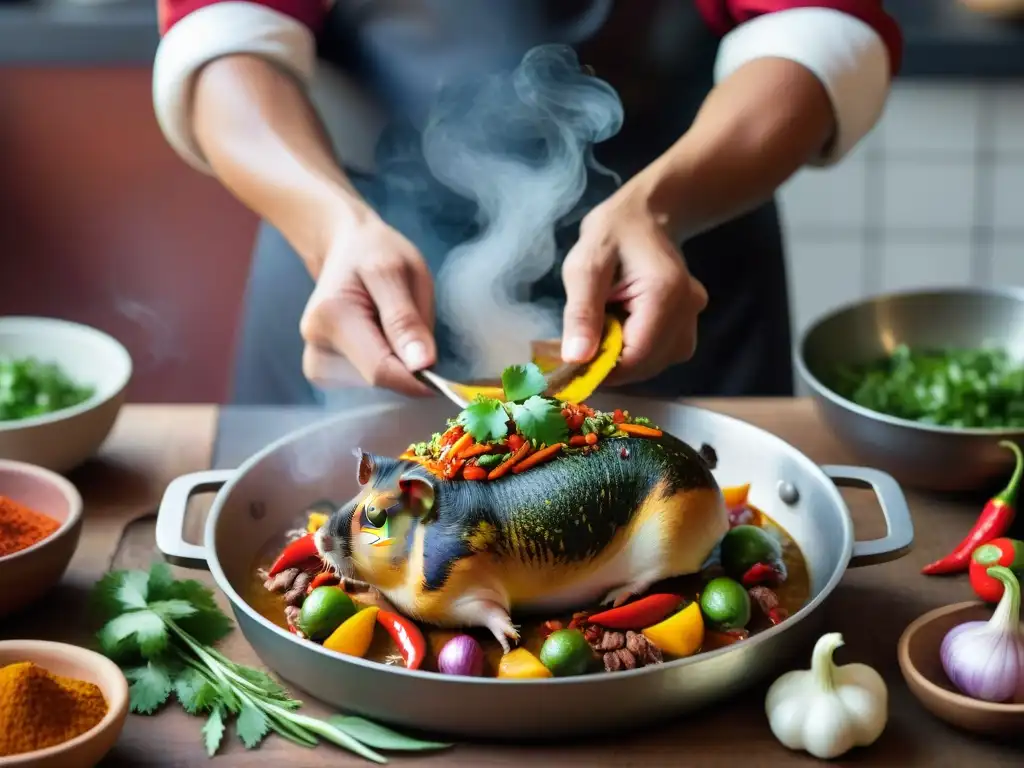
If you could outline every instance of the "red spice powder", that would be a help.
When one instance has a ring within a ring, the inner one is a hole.
[[[0,496],[0,557],[12,554],[35,544],[53,534],[60,526],[59,522],[48,516],[37,512],[5,496]]]

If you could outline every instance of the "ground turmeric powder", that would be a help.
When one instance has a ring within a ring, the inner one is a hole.
[[[19,754],[61,744],[91,729],[101,721],[109,707],[100,689],[93,683],[55,675],[31,662],[19,662],[0,668],[0,757]]]
[[[59,522],[48,516],[37,512],[5,496],[0,496],[0,557],[12,554],[33,545],[53,534],[60,526]]]

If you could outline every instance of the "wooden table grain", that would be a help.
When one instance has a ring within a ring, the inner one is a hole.
[[[826,631],[842,631],[847,644],[836,656],[840,663],[855,660],[875,666],[886,679],[890,690],[890,718],[885,733],[873,747],[853,752],[836,763],[887,766],[946,766],[964,762],[976,766],[1024,766],[1024,742],[1005,744],[983,741],[951,729],[925,712],[908,692],[898,669],[895,650],[898,637],[910,620],[932,608],[971,597],[965,578],[941,579],[919,576],[920,566],[951,549],[974,520],[985,498],[939,496],[907,491],[915,526],[915,548],[899,561],[851,570],[823,607]],[[213,406],[131,406],[126,407],[99,458],[70,475],[87,502],[81,545],[61,585],[32,609],[0,626],[0,638],[31,637],[89,644],[96,628],[87,615],[84,598],[91,584],[108,568],[145,567],[159,556],[153,542],[154,514],[166,483],[177,475],[210,467],[213,458],[219,410]],[[766,725],[761,685],[708,712],[693,714],[625,736],[585,742],[533,745],[464,744],[440,754],[392,758],[393,764],[476,766],[492,768],[525,764],[571,766],[801,766],[818,762],[777,744]],[[131,716],[116,747],[101,764],[107,768],[174,768],[207,764],[200,742],[201,722],[172,705],[153,717]],[[819,463],[858,463],[818,420],[810,402],[801,399],[699,400],[695,404],[748,421],[779,435]],[[369,765],[361,760],[326,745],[310,752],[270,736],[258,750],[246,751],[229,732],[224,748],[211,765],[217,768],[261,768]],[[844,490],[859,538],[873,538],[883,533],[881,515],[870,491]],[[239,632],[226,641],[227,654],[245,663],[260,663]],[[179,573],[210,581],[208,574],[174,569]],[[201,522],[203,503],[198,504],[192,529]],[[290,424],[287,413],[278,413],[279,423]],[[314,702],[308,703],[312,713],[325,712]]]

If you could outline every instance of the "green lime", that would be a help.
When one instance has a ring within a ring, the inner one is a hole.
[[[727,574],[735,578],[740,578],[753,566],[759,563],[772,564],[782,560],[782,548],[778,541],[769,533],[760,527],[752,525],[739,525],[728,531],[721,542],[720,557],[721,564]]]
[[[725,577],[720,577],[712,580],[706,584],[700,598],[700,606],[704,615],[712,624],[722,629],[741,629],[748,623],[751,617],[751,603],[747,590],[735,580]]]
[[[304,600],[296,623],[299,629],[308,637],[315,640],[325,639],[339,626],[356,612],[356,606],[347,593],[337,586],[322,586],[313,590]]]
[[[541,662],[557,677],[571,676],[585,674],[589,669],[594,659],[593,651],[583,634],[579,630],[571,629],[563,629],[551,633],[546,639],[541,648],[539,656]]]

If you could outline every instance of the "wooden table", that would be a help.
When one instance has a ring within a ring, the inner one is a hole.
[[[255,451],[269,438],[265,430],[286,431],[302,420],[290,413],[237,414],[210,406],[138,406],[126,407],[100,457],[71,475],[87,503],[81,544],[61,585],[29,612],[0,626],[0,638],[43,638],[89,645],[95,626],[89,623],[83,598],[98,576],[112,567],[145,567],[158,556],[153,543],[153,515],[167,481],[180,474],[239,461],[238,453]],[[895,650],[899,634],[912,619],[931,608],[971,597],[966,580],[926,578],[917,573],[922,565],[944,553],[957,542],[975,518],[985,498],[951,498],[908,493],[916,530],[915,549],[902,560],[850,571],[824,606],[827,631],[842,631],[848,644],[836,657],[841,664],[855,659],[872,665],[884,675],[890,686],[890,719],[885,733],[872,748],[850,753],[842,764],[863,763],[888,766],[940,766],[963,762],[973,766],[1024,765],[1022,746],[980,741],[953,730],[928,715],[908,692],[898,669]],[[761,766],[811,765],[817,761],[779,746],[767,728],[761,686],[710,712],[684,717],[668,725],[608,741],[538,746],[462,745],[434,756],[394,757],[393,764],[512,766],[527,763],[568,766],[632,765]],[[132,716],[104,766],[202,766],[207,760],[199,739],[200,720],[187,716],[175,704],[153,717]],[[825,432],[807,400],[712,400],[697,404],[747,420],[781,436],[821,463],[857,463]],[[246,752],[232,735],[212,766],[244,767],[369,765],[328,745],[309,752],[271,736],[258,750]],[[845,490],[859,538],[872,538],[882,533],[881,516],[869,491]],[[224,643],[227,654],[244,663],[259,663],[239,632]],[[176,570],[211,582],[207,574]],[[218,424],[225,428],[218,440]]]

